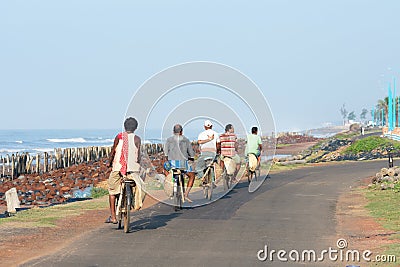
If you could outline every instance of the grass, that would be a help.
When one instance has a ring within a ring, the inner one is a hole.
[[[369,202],[366,207],[369,211],[372,216],[385,228],[391,231],[396,232],[400,232],[400,195],[399,191],[395,188],[394,190],[366,190],[366,196]],[[383,247],[384,251],[381,255],[395,255],[398,263],[400,261],[400,234],[397,234],[390,237],[396,241],[396,243]],[[399,263],[391,265],[388,263],[376,263],[372,266],[398,266]]]
[[[333,136],[334,139],[350,139],[359,135],[359,133],[357,132],[353,132],[349,133],[340,133]]]
[[[278,144],[277,143],[276,148],[283,148],[292,146],[294,144]]]
[[[92,190],[92,198],[98,198],[108,195],[108,190],[103,188],[98,187],[94,187]]]
[[[293,164],[285,165],[273,164],[270,170],[272,172],[277,172],[296,169],[303,167],[307,167],[309,165],[307,164]]]
[[[55,227],[57,220],[71,216],[76,216],[81,214],[87,210],[97,210],[106,209],[108,206],[108,198],[103,197],[101,198],[95,199],[87,201],[82,201],[58,205],[53,206],[45,208],[34,208],[26,210],[20,211],[14,216],[6,218],[0,220],[0,227],[8,227],[6,226],[15,227],[31,228],[38,227]]]
[[[383,138],[376,136],[370,136],[363,139],[358,140],[351,144],[347,149],[342,152],[345,154],[357,154],[363,152],[370,152],[377,149],[384,150],[389,147],[393,147],[395,151],[400,151],[400,142]]]

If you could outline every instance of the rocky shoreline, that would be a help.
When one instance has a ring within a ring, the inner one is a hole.
[[[94,186],[107,179],[111,170],[106,165],[106,159],[102,159],[96,162],[84,163],[66,168],[56,170],[41,174],[30,174],[22,175],[13,180],[3,179],[0,189],[0,205],[6,205],[5,198],[5,192],[10,189],[15,187],[17,191],[18,197],[22,205],[41,205],[58,204],[63,203],[72,198],[76,190],[83,190],[88,187]]]

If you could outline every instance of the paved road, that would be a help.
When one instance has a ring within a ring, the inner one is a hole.
[[[28,263],[24,266],[203,266],[346,266],[346,264],[333,264],[327,261],[318,264],[307,262],[302,264],[290,262],[280,263],[275,256],[272,262],[268,259],[262,262],[257,259],[257,252],[267,245],[269,249],[290,251],[294,249],[301,251],[307,249],[321,250],[336,246],[335,231],[335,208],[338,195],[356,184],[361,179],[371,175],[386,164],[383,160],[373,162],[357,162],[300,169],[271,175],[256,193],[249,194],[245,183],[239,184],[229,195],[210,205],[175,213],[171,207],[159,204],[149,209],[137,212],[131,225],[132,233],[125,234],[113,225],[106,225],[72,244],[62,251]]]

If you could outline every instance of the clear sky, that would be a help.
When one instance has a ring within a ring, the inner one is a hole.
[[[342,119],[339,110],[344,102],[348,110],[353,111],[359,116],[362,108],[370,109],[387,94],[387,83],[400,74],[400,20],[399,15],[400,1],[379,0],[291,1],[182,1],[91,1],[18,0],[0,2],[0,105],[1,112],[0,129],[48,129],[119,128],[131,98],[139,86],[152,75],[172,65],[190,61],[213,61],[229,65],[241,71],[249,77],[260,87],[270,105],[278,131],[311,128],[321,126],[327,122],[339,123]],[[216,93],[215,98],[224,97]]]

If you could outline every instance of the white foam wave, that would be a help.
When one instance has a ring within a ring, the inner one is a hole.
[[[47,148],[34,148],[36,149],[32,149],[33,151],[42,152],[51,152],[55,149]]]
[[[22,144],[24,142],[22,141],[18,140],[20,141],[14,141],[17,143]]]
[[[90,143],[112,143],[115,141],[112,139],[103,139],[105,140],[101,139],[97,139],[99,140],[89,141],[86,142]]]
[[[83,138],[66,138],[64,139],[46,139],[47,141],[55,143],[86,143],[87,141]]]
[[[26,151],[26,149],[0,149],[0,153],[6,153],[4,154],[11,153],[9,154],[13,153],[22,152]]]

